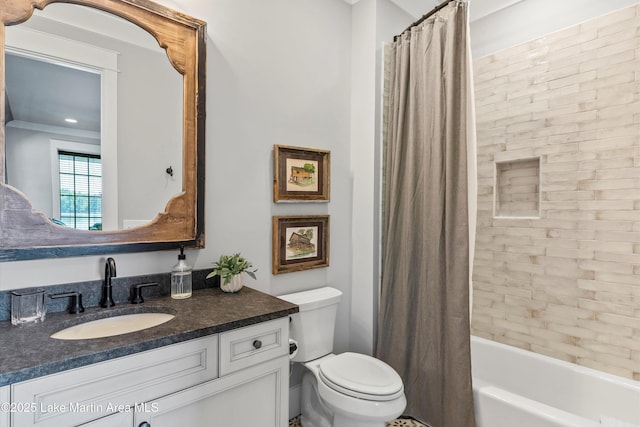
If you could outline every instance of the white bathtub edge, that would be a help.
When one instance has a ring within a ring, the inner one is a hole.
[[[640,404],[640,381],[636,381],[550,357],[477,336],[471,336],[473,389],[476,403],[477,427],[586,427],[602,427],[601,417],[622,415],[611,413],[617,404],[618,409],[624,408],[627,416],[617,419],[632,418],[622,422],[629,423],[640,422],[640,413],[630,412],[626,409],[633,408],[636,396]],[[577,393],[582,396],[581,390],[602,390],[605,395],[593,394],[582,405],[589,401],[591,406],[573,407],[569,406],[565,407],[565,403],[576,403],[575,399],[566,399]],[[599,399],[614,398],[619,391],[621,399],[611,401],[600,409]],[[546,384],[549,389],[539,387]],[[553,398],[554,393],[558,395],[558,399]]]

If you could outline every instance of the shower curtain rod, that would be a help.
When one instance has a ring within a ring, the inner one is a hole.
[[[394,36],[394,42],[403,34],[407,31],[414,27],[418,25],[448,5],[452,1],[456,0],[445,0],[430,11],[424,15],[416,21],[410,25],[398,35]]]

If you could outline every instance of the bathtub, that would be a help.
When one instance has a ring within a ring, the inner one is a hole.
[[[473,387],[477,427],[640,427],[640,382],[626,379],[478,337],[472,336],[471,341]]]

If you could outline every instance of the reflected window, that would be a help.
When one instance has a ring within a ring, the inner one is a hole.
[[[100,156],[88,154],[58,151],[59,167],[60,197],[60,220],[68,227],[85,230],[102,230],[102,166]]]

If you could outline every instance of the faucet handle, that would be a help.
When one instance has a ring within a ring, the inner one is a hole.
[[[144,300],[142,294],[142,289],[148,287],[158,286],[158,283],[147,283],[143,284],[137,284],[133,286],[132,287],[132,295],[131,304],[139,304],[144,302]]]
[[[78,314],[84,312],[85,310],[82,303],[82,294],[79,292],[73,291],[75,292],[69,292],[50,295],[49,297],[53,299],[63,298],[70,297],[71,299],[69,309],[69,314]]]

